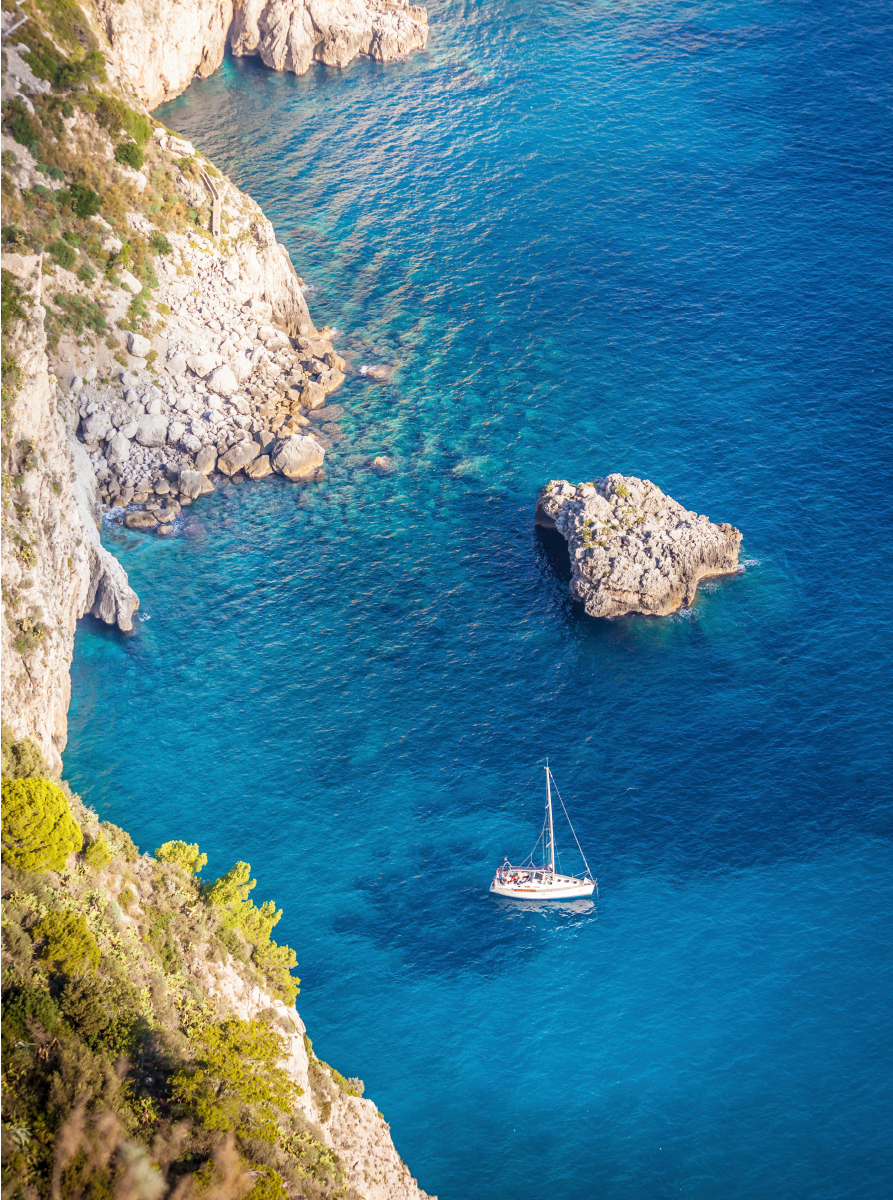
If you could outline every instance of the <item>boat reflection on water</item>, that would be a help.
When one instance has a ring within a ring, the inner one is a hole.
[[[528,913],[565,914],[575,916],[582,916],[595,912],[597,906],[595,900],[587,897],[564,901],[560,900],[537,900],[517,899],[501,896],[493,896],[491,902],[499,909]]]

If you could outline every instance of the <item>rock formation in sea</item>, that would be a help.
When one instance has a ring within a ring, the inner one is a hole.
[[[687,510],[649,481],[616,473],[605,478],[575,485],[563,480],[551,480],[539,493],[535,517],[536,525],[560,532],[568,544],[572,571],[570,589],[573,598],[583,603],[588,614],[597,617],[614,617],[632,613],[665,615],[693,602],[699,580],[736,571],[742,534],[730,524],[711,522],[708,517]]]
[[[342,68],[360,54],[382,61],[397,59],[426,45],[428,32],[426,9],[400,0],[235,0],[193,0],[188,4],[173,0],[96,0],[97,16],[108,43],[107,55],[122,83],[134,88],[140,100],[151,109],[183,91],[195,77],[206,78],[219,67],[228,43],[235,56],[258,55],[268,67],[302,74],[315,62]]]

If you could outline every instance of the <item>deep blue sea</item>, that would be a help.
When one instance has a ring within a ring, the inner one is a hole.
[[[143,602],[131,637],[84,621],[78,636],[66,770],[73,787],[148,850],[173,837],[201,843],[211,878],[242,857],[285,912],[275,935],[298,950],[301,1009],[320,1055],[366,1083],[420,1185],[446,1200],[539,1194],[558,1200],[879,1200],[893,1195],[893,871],[891,809],[893,242],[893,7],[884,1],[436,3],[428,51],[400,63],[277,76],[255,60],[233,60],[160,112],[262,203],[308,285],[315,320],[335,326],[354,372],[338,397],[348,438],[328,458],[328,481],[304,489],[278,481],[230,486],[194,505],[174,540],[106,531]],[[700,588],[695,606],[670,618],[593,621],[568,602],[566,562],[532,527],[535,493],[551,477],[585,480],[617,470],[649,478],[686,506],[742,528],[744,573]],[[495,865],[530,850],[541,825],[546,754],[600,884],[597,904],[522,906],[487,895]],[[372,384],[357,367],[394,363],[392,383]],[[363,463],[384,452],[398,472],[379,479]]]

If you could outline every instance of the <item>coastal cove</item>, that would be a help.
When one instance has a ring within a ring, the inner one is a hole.
[[[108,516],[102,534],[142,601],[129,636],[87,617],[77,631],[65,776],[86,802],[149,849],[173,837],[200,844],[211,879],[242,857],[284,913],[276,935],[298,951],[301,1013],[323,1058],[364,1081],[420,1187],[444,1200],[479,1200],[536,1182],[556,1197],[874,1198],[893,1188],[889,1127],[893,1049],[888,1018],[890,632],[874,601],[877,564],[890,558],[890,362],[886,199],[891,181],[887,31],[868,5],[809,12],[794,3],[683,8],[656,2],[618,11],[594,5],[431,7],[428,49],[403,61],[277,75],[255,59],[232,59],[153,115],[191,141],[262,207],[303,280],[313,321],[336,330],[348,377],[336,396],[344,438],[327,449],[324,482],[236,481],[194,501],[166,540],[127,530]],[[616,471],[649,479],[686,507],[741,529],[743,573],[702,583],[692,606],[668,617],[591,620],[569,601],[567,559],[532,523],[537,492],[548,479],[588,480]],[[525,910],[486,895],[494,866],[533,842],[541,810],[539,763],[547,754],[600,880],[598,904]],[[393,374],[381,384],[360,369],[387,364]],[[391,475],[369,469],[381,454],[395,462]]]

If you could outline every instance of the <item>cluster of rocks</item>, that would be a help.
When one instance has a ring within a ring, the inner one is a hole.
[[[326,451],[345,436],[338,422],[345,409],[326,400],[345,380],[345,362],[334,350],[331,330],[314,328],[284,247],[267,248],[267,262],[240,246],[197,247],[186,235],[170,235],[174,254],[156,261],[160,284],[152,299],[162,317],[151,338],[132,332],[127,335],[128,366],[113,364],[115,379],[100,378],[96,365],[66,381],[60,408],[88,453],[103,503],[116,508],[173,495],[181,504],[213,489],[212,474],[260,479],[275,472],[292,481],[321,480]],[[133,528],[162,528],[169,506],[127,522]],[[141,214],[127,214],[131,224],[147,235],[153,229]],[[229,208],[231,223],[240,214]]]
[[[109,74],[123,77],[150,109],[183,91],[196,76],[203,79],[218,69],[228,45],[234,56],[259,56],[268,67],[303,74],[315,62],[342,68],[360,54],[382,61],[395,60],[426,45],[428,33],[427,9],[401,0],[193,0],[188,4],[94,0],[95,17],[109,40]]]
[[[558,530],[568,543],[572,570],[570,590],[574,599],[582,601],[589,616],[612,617],[635,612],[662,616],[692,602],[700,579],[736,571],[742,534],[730,524],[713,524],[708,517],[687,510],[649,481],[614,473],[602,479],[576,485],[563,480],[552,480],[540,491],[534,520],[541,527]]]

